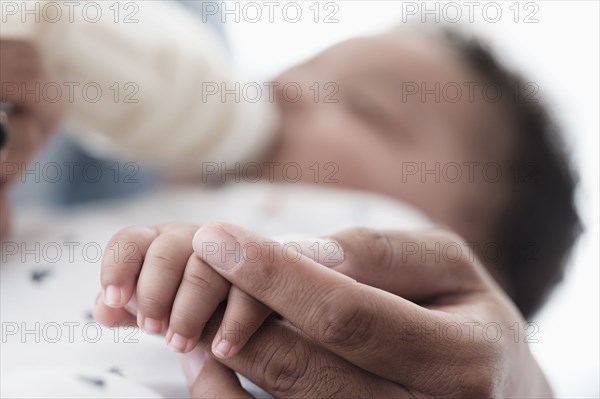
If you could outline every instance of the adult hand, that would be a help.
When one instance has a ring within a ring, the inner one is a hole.
[[[20,176],[21,171],[46,141],[49,134],[56,125],[61,115],[59,102],[48,98],[42,89],[48,80],[38,53],[34,47],[23,41],[0,39],[0,102],[8,104],[10,108],[7,125],[8,137],[2,152],[6,154],[6,158],[0,160],[0,238],[9,228],[9,213],[8,190],[10,183],[15,182]]]
[[[549,397],[551,393],[546,380],[524,341],[524,321],[512,303],[463,244],[459,237],[444,231],[401,232],[379,232],[363,229],[348,230],[332,236],[344,250],[344,261],[330,269],[304,256],[294,261],[271,241],[239,227],[226,224],[213,224],[202,227],[194,237],[194,246],[197,255],[233,284],[279,313],[286,320],[274,320],[256,333],[242,351],[232,358],[217,360],[208,354],[212,337],[205,337],[203,345],[187,356],[186,370],[191,382],[192,397],[231,397],[248,395],[240,386],[231,370],[239,372],[277,397],[312,397],[331,396],[354,397],[409,397]]]

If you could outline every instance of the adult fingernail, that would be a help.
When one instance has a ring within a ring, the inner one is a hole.
[[[228,341],[226,340],[222,340],[217,343],[217,344],[213,346],[212,351],[216,356],[223,359],[227,357],[230,352],[232,348],[232,344]]]
[[[227,270],[234,268],[239,262],[241,253],[240,248],[240,243],[219,224],[212,224],[201,227],[195,234],[193,240],[193,247],[196,254],[210,265],[216,268]]]
[[[103,299],[105,304],[110,307],[118,307],[122,306],[122,293],[120,288],[114,285],[108,285],[104,292]]]
[[[198,346],[190,352],[186,353],[182,356],[182,362],[183,370],[188,386],[190,386],[198,377],[208,357],[207,351]]]
[[[319,263],[331,268],[339,265],[344,261],[345,257],[344,252],[340,244],[336,240],[324,238],[299,238],[301,239],[286,240],[284,244],[296,245],[300,248],[301,254],[310,258]]]

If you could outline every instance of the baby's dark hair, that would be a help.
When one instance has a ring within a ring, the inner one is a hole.
[[[575,203],[575,194],[577,178],[568,160],[559,125],[555,122],[541,100],[532,96],[532,86],[500,64],[488,48],[479,41],[455,30],[444,29],[441,35],[475,70],[484,80],[500,87],[504,104],[514,122],[516,138],[516,148],[508,165],[520,168],[520,176],[511,183],[511,202],[500,219],[493,235],[494,241],[507,256],[503,258],[501,268],[511,285],[509,293],[525,318],[529,318],[538,310],[554,287],[562,279],[570,252],[582,229]]]

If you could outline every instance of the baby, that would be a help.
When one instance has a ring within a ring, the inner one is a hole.
[[[342,187],[383,194],[417,207],[435,222],[446,226],[461,235],[527,318],[535,312],[563,273],[563,262],[577,235],[579,223],[573,202],[575,182],[556,135],[556,127],[539,101],[531,93],[531,86],[506,70],[478,43],[455,34],[404,29],[373,37],[349,40],[328,49],[311,60],[286,71],[277,79],[276,96],[280,119],[276,140],[263,159],[255,161],[264,169],[253,175],[285,181],[278,173],[268,173],[268,167],[294,164],[301,172],[297,179],[308,184],[334,182]],[[209,256],[245,257],[240,248],[221,248],[218,243],[204,243],[193,239],[200,226],[181,223],[149,227],[129,227],[116,234],[109,245],[134,248],[125,259],[105,257],[102,266],[102,294],[94,312],[96,319],[108,325],[126,313],[146,332],[165,335],[169,345],[178,352],[189,352],[196,346],[210,317],[224,300],[228,303],[212,347],[215,356],[224,358],[236,355],[271,312],[267,307],[230,284],[205,263]],[[339,250],[334,243],[317,243],[319,251],[302,251],[327,267],[334,263]],[[292,102],[283,87],[289,82],[298,83],[305,93],[314,93],[309,87],[329,88],[320,97],[306,96]],[[245,334],[226,334],[232,324]],[[550,217],[555,225],[551,230],[545,225]]]

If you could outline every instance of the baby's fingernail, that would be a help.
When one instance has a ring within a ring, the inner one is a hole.
[[[138,312],[138,326],[143,330],[148,333],[153,334],[160,334],[163,330],[163,326],[162,321],[142,316]]]
[[[230,352],[232,348],[232,346],[230,342],[226,340],[222,340],[213,346],[212,350],[215,355],[220,358],[226,358]]]
[[[192,352],[186,353],[182,356],[183,365],[183,371],[189,387],[197,379],[208,357],[207,351],[203,349],[198,345]]]
[[[195,234],[193,240],[193,247],[196,254],[213,267],[228,270],[233,268],[239,263],[240,253],[240,243],[228,232],[220,225],[214,224],[201,227]]]
[[[169,338],[169,333],[167,334],[168,344],[174,351],[182,353],[188,352],[192,343],[190,339],[184,337],[176,333],[171,333]]]
[[[120,288],[114,285],[108,285],[104,291],[103,299],[105,304],[110,307],[118,307],[122,306],[122,293]]]

